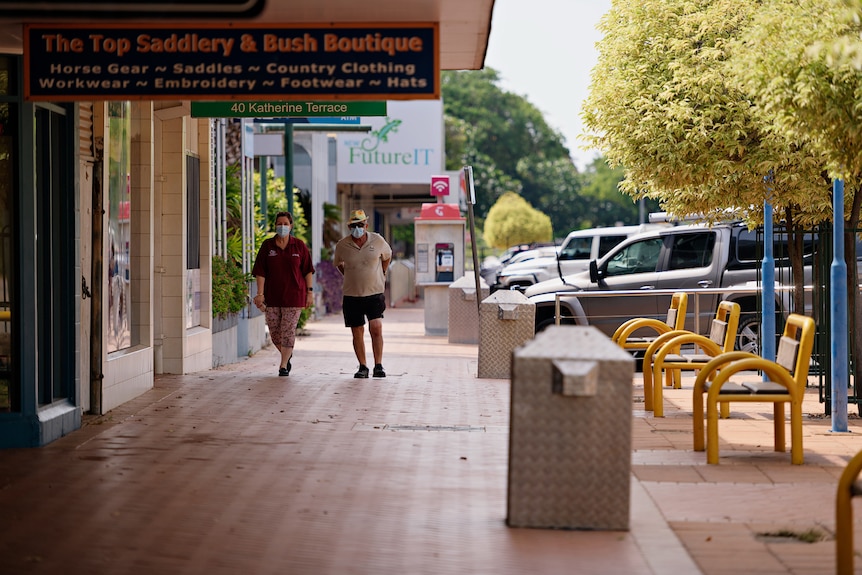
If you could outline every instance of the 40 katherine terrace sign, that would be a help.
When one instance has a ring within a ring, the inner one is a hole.
[[[303,118],[349,116],[353,117],[364,116],[385,116],[387,112],[387,103],[383,101],[361,101],[355,102],[341,101],[319,102],[289,101],[235,101],[205,102],[200,101],[191,103],[191,117],[214,117],[235,118],[241,117],[262,118],[296,117]]]
[[[350,100],[437,99],[439,95],[438,28],[436,24],[380,24],[369,27],[326,25],[317,26],[202,24],[175,25],[134,23],[99,26],[91,24],[25,24],[24,53],[25,99],[32,101],[117,100],[137,99],[228,100],[263,100],[346,99]]]

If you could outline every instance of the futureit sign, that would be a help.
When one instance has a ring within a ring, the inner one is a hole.
[[[210,22],[184,26],[160,24],[26,24],[24,38],[25,99],[58,101],[152,99],[217,100],[260,100],[333,99],[366,100],[439,98],[438,24],[396,25],[379,24],[369,27],[325,25],[309,26],[246,24],[240,27]]]
[[[419,183],[427,185],[432,176],[440,174],[444,167],[443,132],[443,110],[441,100],[412,102],[391,101],[387,102],[387,116],[363,118],[361,123],[372,128],[367,134],[339,134],[337,158],[339,183]]]

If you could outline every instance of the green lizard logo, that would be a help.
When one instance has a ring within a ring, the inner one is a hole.
[[[363,150],[372,151],[378,147],[380,142],[388,142],[388,137],[391,132],[397,132],[397,128],[401,125],[402,121],[398,119],[392,120],[387,116],[386,122],[382,127],[369,133],[374,138],[366,138],[362,140],[361,147]]]

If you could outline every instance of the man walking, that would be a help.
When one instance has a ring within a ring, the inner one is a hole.
[[[374,363],[373,376],[381,378],[386,376],[382,363],[383,347],[382,319],[385,308],[385,275],[392,256],[391,247],[381,235],[367,230],[368,219],[362,208],[351,212],[348,222],[350,233],[336,244],[332,262],[343,275],[343,314],[346,327],[351,328],[354,351],[360,366],[354,378],[369,378],[369,370],[367,366],[364,336],[364,325],[367,317],[371,338]]]

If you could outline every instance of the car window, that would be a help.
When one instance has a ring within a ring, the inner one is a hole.
[[[745,229],[738,233],[736,244],[736,258],[739,263],[736,267],[740,267],[746,264],[750,267],[758,266],[763,258],[763,230],[749,230]],[[774,234],[773,257],[777,266],[790,266],[790,258],[787,243],[789,234],[783,232]],[[813,234],[806,233],[803,237],[803,257],[806,261],[810,259],[815,250],[817,239]]]
[[[606,268],[606,276],[618,276],[638,273],[653,272],[657,269],[661,248],[663,242],[662,238],[650,238],[630,244],[615,254],[608,262]]]
[[[591,249],[593,238],[592,236],[586,236],[582,237],[572,237],[562,248],[560,254],[560,260],[571,260],[590,259],[591,255]]]
[[[599,239],[599,250],[598,257],[601,258],[609,252],[615,246],[625,240],[627,236],[623,235],[612,235],[610,236],[601,236]]]
[[[715,236],[714,232],[700,232],[702,233],[681,234],[675,236],[668,265],[668,270],[675,270],[705,267],[711,265]]]

